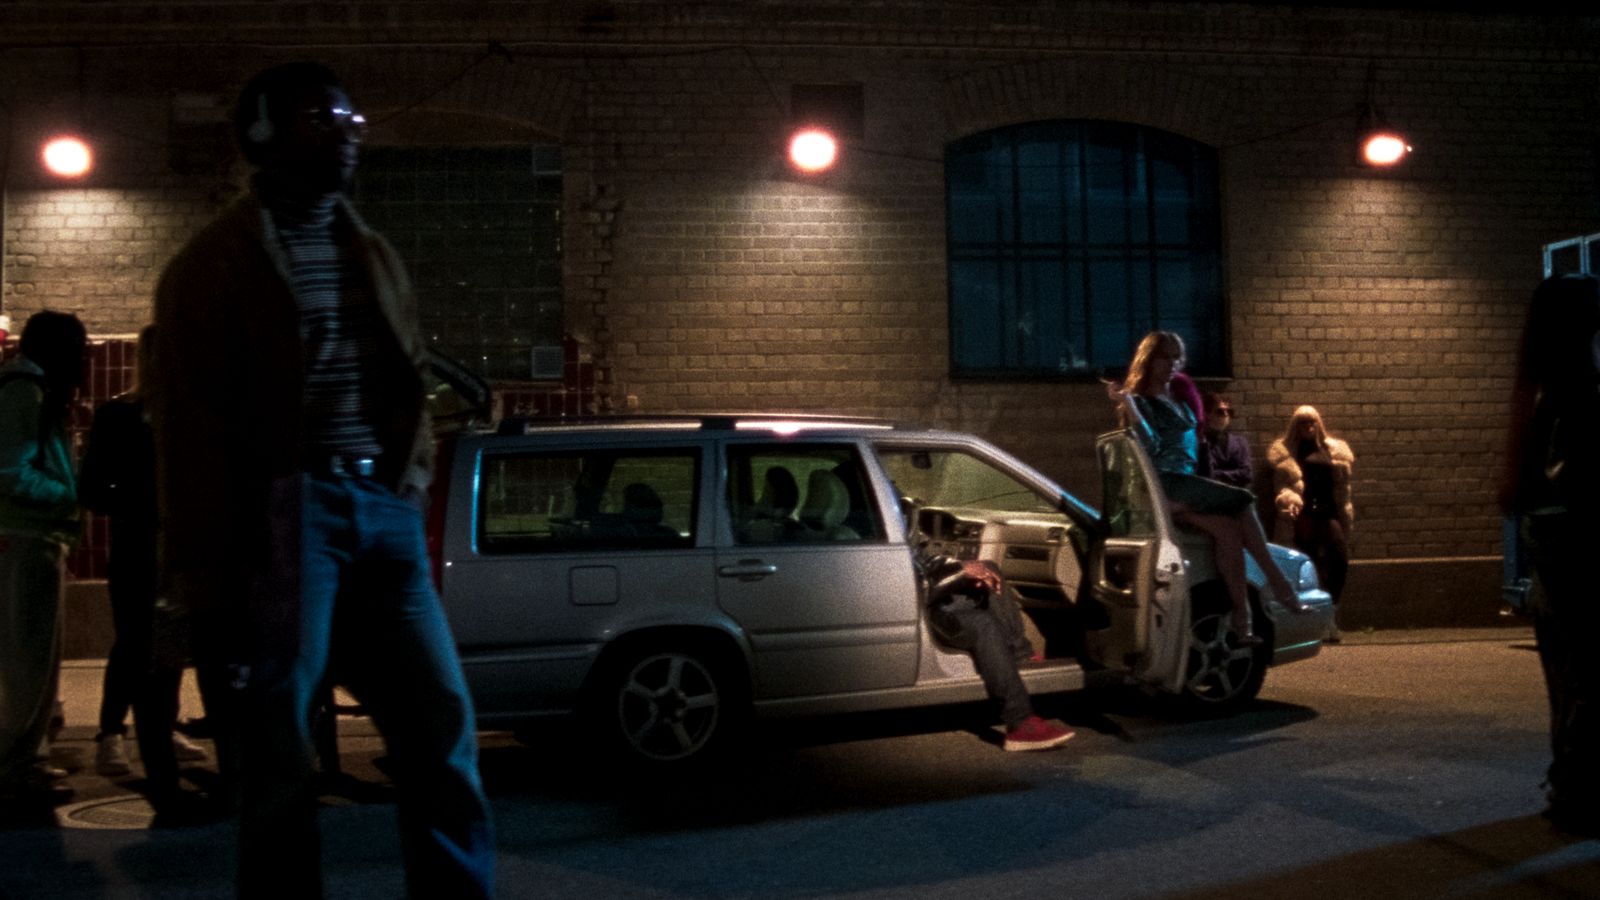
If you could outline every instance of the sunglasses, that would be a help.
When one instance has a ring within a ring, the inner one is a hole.
[[[366,117],[357,111],[341,107],[321,107],[299,111],[302,121],[312,129],[327,134],[342,130],[352,142],[359,143],[365,139],[368,127]]]

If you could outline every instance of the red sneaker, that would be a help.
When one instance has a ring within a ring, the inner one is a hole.
[[[1074,737],[1076,733],[1062,725],[1047,721],[1035,716],[1030,716],[1018,726],[1007,731],[1003,747],[1006,752],[1049,750],[1060,746]]]

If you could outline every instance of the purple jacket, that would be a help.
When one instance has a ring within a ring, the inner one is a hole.
[[[1209,478],[1238,487],[1249,488],[1253,480],[1253,469],[1248,440],[1244,435],[1227,431],[1218,435],[1206,434],[1205,446],[1208,452],[1210,465]]]

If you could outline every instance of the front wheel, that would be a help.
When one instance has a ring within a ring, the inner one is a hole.
[[[1242,647],[1236,643],[1230,630],[1228,612],[1196,609],[1191,620],[1186,674],[1180,698],[1184,710],[1191,715],[1211,717],[1233,714],[1254,700],[1261,690],[1271,652],[1271,641],[1256,647]]]
[[[632,761],[647,765],[687,765],[709,757],[728,742],[740,713],[733,684],[712,656],[697,648],[658,648],[631,654],[614,667],[595,698],[591,710],[613,749]]]

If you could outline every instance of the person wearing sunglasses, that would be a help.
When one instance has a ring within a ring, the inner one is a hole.
[[[311,719],[335,671],[372,717],[392,758],[408,896],[479,898],[493,895],[494,846],[490,813],[478,770],[474,712],[451,633],[432,582],[422,521],[434,450],[425,403],[425,347],[410,281],[394,248],[363,222],[345,195],[354,175],[366,123],[333,73],[316,63],[289,63],[257,73],[242,90],[233,120],[241,151],[256,171],[248,192],[196,235],[167,266],[157,287],[153,403],[164,598],[191,611],[197,664],[230,672],[227,703],[206,708],[215,725],[220,768],[238,773],[239,894],[247,899],[322,896]]]
[[[1204,472],[1210,478],[1235,487],[1248,489],[1253,481],[1253,463],[1248,439],[1243,435],[1230,431],[1234,415],[1232,406],[1224,396],[1206,391],[1202,393],[1205,410],[1203,443],[1209,462]]]

